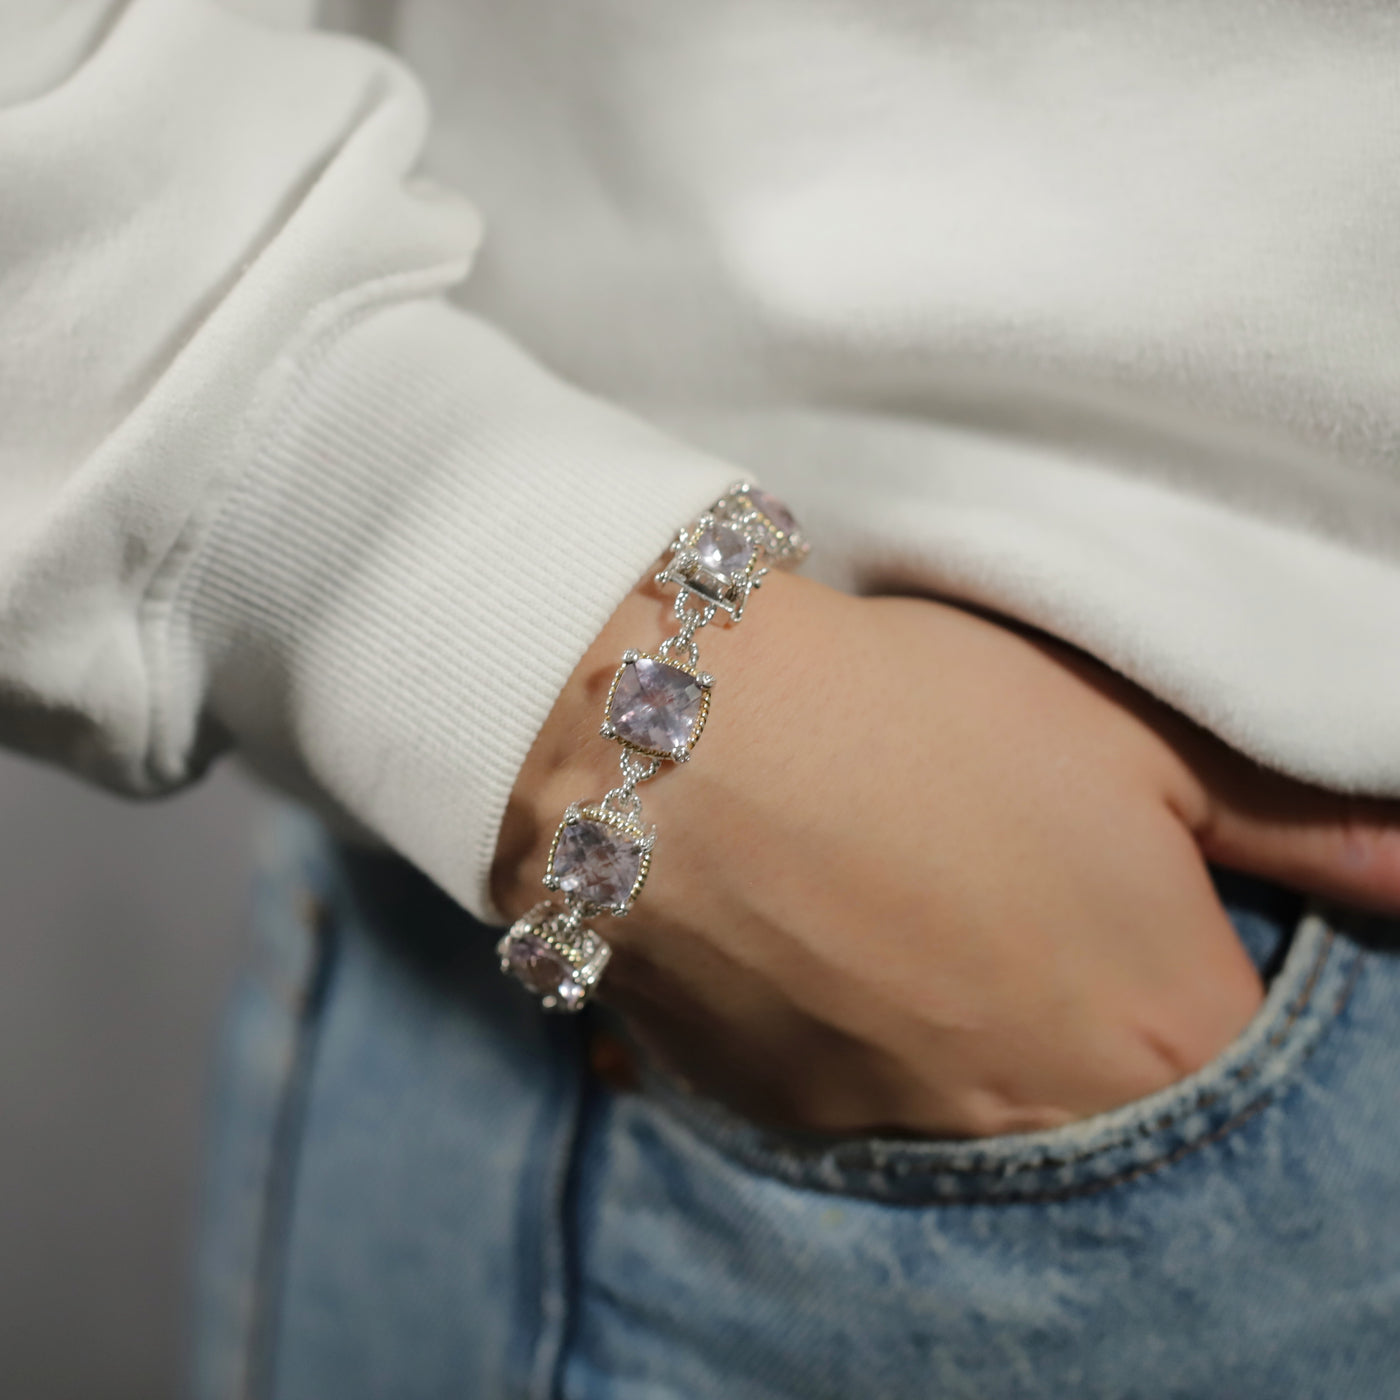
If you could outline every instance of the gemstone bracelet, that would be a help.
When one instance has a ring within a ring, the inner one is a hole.
[[[749,596],[770,566],[797,567],[810,549],[791,514],[780,502],[746,481],[733,485],[707,512],[677,534],[667,566],[655,576],[658,585],[676,585],[674,613],[679,629],[650,652],[625,650],[608,693],[601,735],[621,745],[620,783],[595,802],[570,805],[551,842],[543,883],[561,897],[538,903],[509,929],[497,945],[501,968],[541,998],[544,1009],[580,1010],[600,978],[611,954],[607,942],[584,922],[598,915],[625,917],[646,882],[656,831],[644,825],[638,786],[656,775],[665,762],[684,763],[700,738],[709,712],[713,677],[700,669],[696,633],[722,612],[729,623],[739,622]]]

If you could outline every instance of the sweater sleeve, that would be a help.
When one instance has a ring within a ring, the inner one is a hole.
[[[525,753],[563,683],[617,603],[684,520],[720,492],[734,471],[565,384],[443,294],[468,274],[481,229],[465,198],[414,176],[427,121],[421,88],[390,55],[350,37],[261,26],[206,0],[135,0],[85,30],[82,59],[58,77],[24,81],[11,48],[0,128],[0,739],[129,794],[159,794],[188,782],[231,745],[272,778],[400,850],[479,916],[493,917],[487,879],[504,805]],[[55,69],[54,46],[35,39],[35,65]]]

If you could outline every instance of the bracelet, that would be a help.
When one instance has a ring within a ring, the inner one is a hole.
[[[601,735],[621,745],[619,784],[595,802],[572,804],[565,812],[550,846],[543,883],[561,898],[543,900],[512,925],[496,946],[501,969],[539,997],[545,1010],[578,1011],[600,980],[610,956],[609,944],[583,921],[599,915],[626,917],[645,883],[657,835],[644,824],[638,786],[654,777],[665,763],[685,763],[700,738],[709,712],[713,677],[700,669],[696,633],[722,614],[727,625],[739,622],[750,595],[771,567],[797,567],[810,549],[791,513],[773,497],[746,481],[734,484],[709,510],[678,533],[656,583],[677,586],[673,612],[679,629],[650,652],[626,649],[608,692]]]

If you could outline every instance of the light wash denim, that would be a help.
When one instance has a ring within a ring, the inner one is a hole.
[[[778,1400],[1167,1400],[1282,1400],[1400,1395],[1400,927],[1224,873],[1216,881],[1239,934],[1270,983],[1266,1004],[1238,1041],[1201,1073],[1147,1101],[1061,1130],[979,1142],[813,1141],[760,1131],[651,1077],[639,1091],[608,1088],[588,1069],[589,1018],[549,1017],[494,970],[493,937],[396,859],[346,854],[302,818],[280,824],[259,892],[260,955],[232,1012],[215,1118],[196,1358],[196,1395],[284,1400]]]

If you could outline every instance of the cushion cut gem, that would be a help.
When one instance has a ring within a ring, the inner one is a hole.
[[[770,494],[754,487],[745,493],[753,507],[766,517],[773,527],[785,534],[792,534],[797,528],[797,522],[785,506]]]
[[[754,554],[754,544],[742,532],[732,526],[716,523],[702,532],[693,546],[702,567],[728,584],[741,576]]]
[[[555,997],[563,1006],[572,1007],[582,1000],[585,990],[577,981],[570,965],[537,934],[524,933],[511,938],[507,953],[511,972],[528,988],[542,997]]]
[[[585,818],[564,826],[557,842],[551,870],[559,889],[598,904],[611,905],[624,903],[635,885],[645,850],[640,840],[604,822]]]
[[[646,657],[624,664],[613,693],[608,715],[616,736],[643,749],[667,753],[691,745],[700,717],[705,692],[694,676],[680,667]]]

